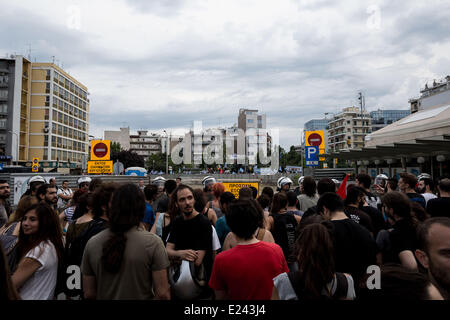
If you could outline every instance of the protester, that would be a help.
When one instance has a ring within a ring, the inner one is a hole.
[[[213,185],[212,190],[214,196],[214,200],[208,202],[207,207],[212,209],[215,211],[217,218],[223,217],[223,213],[220,208],[220,197],[225,191],[225,187],[223,183],[218,182]]]
[[[423,174],[419,176],[418,180],[419,180],[417,188],[419,193],[420,193],[425,200],[426,202],[426,207],[427,205],[429,200],[434,199],[438,198],[437,197],[434,193],[434,183],[430,176],[425,174]]]
[[[328,192],[336,192],[336,186],[332,179],[328,178],[323,178],[318,182],[317,187],[317,192],[319,197]],[[301,218],[305,218],[315,214],[318,214],[317,205],[315,205],[306,210]]]
[[[427,269],[430,280],[436,286],[440,293],[446,300],[450,300],[450,218],[446,217],[436,217],[426,221],[419,227],[418,236],[418,245],[415,254],[416,257],[423,267]]]
[[[69,199],[69,207],[67,208],[59,214],[59,218],[63,223],[64,221],[68,223],[72,222],[74,215],[76,209],[79,203],[79,200],[82,195],[86,193],[83,189],[79,189],[72,194],[72,197],[70,201]],[[65,227],[65,228],[67,232],[67,227]]]
[[[301,217],[299,216],[287,213],[287,208],[288,202],[287,197],[283,191],[274,195],[271,212],[267,220],[268,230],[271,231],[276,243],[282,248],[286,260],[290,271],[293,267],[293,265],[296,261],[296,257],[292,254],[294,254],[296,234],[295,233],[297,226],[300,223]]]
[[[298,271],[281,274],[274,278],[274,286],[272,299],[279,300],[312,300],[335,299],[351,300],[355,299],[355,292],[353,279],[350,275],[337,272],[335,270],[333,247],[331,236],[326,227],[318,223],[314,223],[304,227],[297,238],[297,255]]]
[[[100,178],[95,178],[91,180],[90,181],[88,188],[88,192],[91,193],[95,192],[103,183],[103,180]],[[90,178],[86,180],[89,181]]]
[[[58,189],[57,193],[58,199],[57,206],[59,211],[60,210],[67,208],[69,202],[72,198],[73,192],[68,186],[68,180],[64,180],[62,183],[62,187]]]
[[[12,281],[23,300],[50,300],[54,298],[57,279],[58,263],[62,256],[63,248],[62,233],[58,218],[51,207],[43,201],[30,207],[23,217],[20,230],[18,242],[16,246],[17,261],[18,261],[16,270],[13,270]]]
[[[317,205],[317,200],[318,202],[319,197],[316,192],[317,188],[316,183],[313,177],[308,176],[303,179],[301,188],[302,192],[303,193],[298,196],[299,206],[299,210],[303,211],[304,212],[308,210],[310,208]]]
[[[356,179],[355,184],[365,190],[366,197],[366,201],[371,207],[378,209],[380,205],[381,207],[381,202],[380,198],[373,194],[370,190],[371,185],[372,183],[372,179],[369,175],[364,173],[361,173],[357,175]]]
[[[166,245],[166,250],[168,254],[169,258],[184,260],[193,262],[196,268],[203,266],[205,281],[208,283],[212,268],[212,231],[211,224],[206,217],[195,210],[195,204],[194,191],[191,187],[184,185],[179,185],[172,195],[171,201],[179,213],[180,218],[173,221],[173,226]],[[199,297],[210,297],[211,293],[206,287]]]
[[[140,179],[138,183],[139,184],[139,188],[143,193],[144,191],[145,186],[144,184],[144,180]]]
[[[158,189],[158,192],[156,198],[154,202],[154,206],[158,213],[158,205],[160,200],[162,199],[166,199],[167,197],[167,192],[164,192],[164,185],[166,181],[165,177],[159,176],[153,180],[152,184],[156,185]]]
[[[398,191],[398,182],[396,178],[389,178],[386,182],[385,193],[393,191]]]
[[[20,297],[15,287],[12,282],[7,258],[5,254],[2,246],[0,244],[0,301],[13,300],[20,300]]]
[[[250,201],[250,204],[255,207],[260,214],[258,217],[258,228],[256,232],[255,237],[257,240],[271,243],[275,243],[272,233],[266,229],[266,225],[264,213],[263,209],[257,201],[253,199],[244,199]],[[236,246],[238,243],[236,236],[231,231],[226,237],[223,246],[223,251],[230,249]]]
[[[440,194],[440,197],[436,199],[432,199],[428,201],[427,207],[427,211],[431,217],[435,217],[442,216],[450,218],[450,179],[446,178],[445,179],[441,179],[438,185],[438,189]]]
[[[341,198],[335,193],[328,192],[324,194],[319,198],[317,207],[318,211],[323,217],[323,218],[331,223],[331,230],[334,250],[335,270],[338,272],[351,274],[355,282],[355,289],[360,286],[360,281],[365,274],[368,266],[376,264],[377,247],[375,242],[367,229],[356,223],[352,220],[348,218],[344,211],[344,204]]]
[[[252,194],[252,199],[256,200],[258,196],[258,192],[257,188],[253,186],[249,186],[250,190],[251,188]]]
[[[264,211],[264,216],[267,223],[267,218],[269,217],[270,213],[270,209],[272,200],[271,199],[268,195],[263,193],[257,199],[258,202],[263,209]],[[266,226],[267,228],[267,225]]]
[[[149,184],[143,188],[143,192],[145,197],[146,203],[145,202],[146,208],[145,213],[142,222],[142,226],[143,226],[145,230],[150,231],[153,226],[155,222],[155,215],[152,204],[155,199],[156,199],[157,191],[158,191],[156,186],[151,184]]]
[[[389,220],[392,224],[392,229],[388,234],[388,245],[380,246],[380,250],[382,251],[383,263],[398,263],[411,270],[416,271],[419,269],[415,258],[414,253],[417,248],[417,238],[416,234],[417,230],[418,222],[411,212],[411,202],[405,194],[396,191],[392,191],[383,196],[382,201],[384,207],[384,211]],[[382,243],[383,241],[377,238],[377,243]],[[382,233],[379,233],[379,237],[386,236]]]
[[[367,229],[373,236],[373,230],[372,221],[369,215],[368,215],[363,211],[359,209],[366,201],[366,194],[364,189],[360,187],[353,185],[349,185],[347,189],[347,196],[344,202],[345,206],[345,210],[344,211],[347,216],[354,221]]]
[[[213,271],[209,284],[215,292],[216,299],[221,300],[225,299],[238,300],[266,300],[270,299],[273,285],[272,279],[279,274],[288,271],[287,265],[282,251],[278,245],[257,240],[255,236],[258,227],[261,214],[250,200],[244,200],[240,199],[230,205],[226,214],[227,220],[232,231],[236,238],[237,244],[233,249],[220,253],[215,259]]]
[[[183,178],[178,177],[176,178],[177,188],[178,186],[179,184],[180,186],[182,179]]]
[[[38,203],[37,197],[33,196],[25,196],[20,199],[16,210],[10,217],[11,222],[9,222],[3,226],[0,230],[0,235],[7,235],[14,236],[18,237],[20,230],[21,222],[24,215],[31,206]]]
[[[9,204],[10,190],[9,183],[5,180],[1,179],[3,180],[0,180],[0,228],[5,225],[8,221],[11,214],[11,209]]]
[[[294,191],[290,191],[286,194],[288,202],[287,213],[290,214],[296,215],[301,217],[302,216],[304,212],[300,210],[296,209],[298,208],[299,201],[295,192]]]
[[[395,265],[382,266],[381,268],[379,288],[368,290],[364,290],[361,300],[367,301],[371,303],[381,301],[385,301],[390,303],[394,301],[403,301],[412,300],[416,301],[423,300],[443,300],[442,296],[437,289],[424,274],[410,270],[402,266],[393,264]]]
[[[56,188],[49,184],[42,184],[38,189],[36,193],[36,197],[37,197],[39,201],[44,202],[51,206],[55,211],[56,214],[56,207],[58,198],[57,196],[57,192]]]
[[[222,193],[219,200],[220,204],[221,211],[225,214],[217,220],[216,225],[216,230],[221,246],[223,247],[226,237],[230,231],[230,229],[226,221],[226,213],[230,204],[235,198],[234,194],[230,192],[226,192]]]
[[[411,202],[418,202],[424,209],[426,206],[425,198],[421,195],[417,193],[416,194],[415,188],[418,181],[417,182],[417,177],[410,173],[407,173],[403,172],[405,173],[400,173],[400,177],[401,177],[398,184],[400,191],[405,194],[409,198]]]
[[[156,207],[156,214],[158,217],[158,213],[167,212],[168,209],[170,196],[177,186],[175,181],[171,179],[164,182],[164,194],[158,198],[158,194],[157,194],[155,202],[157,202],[154,207]],[[158,192],[159,194],[159,189],[160,187],[158,185]]]
[[[157,236],[138,228],[145,212],[145,204],[144,195],[135,184],[126,184],[115,190],[111,200],[110,219],[110,227],[88,241],[83,257],[82,266],[84,295],[86,299],[111,300],[119,300],[130,299],[137,300],[160,299],[170,299],[170,292],[167,275],[167,269],[169,262],[162,242]]]
[[[206,193],[205,195],[202,189],[194,189],[195,210],[206,217],[207,217],[210,222],[214,227],[217,221],[217,216],[214,210],[207,207],[206,204]]]
[[[269,198],[270,202],[268,207],[266,208],[269,208],[273,198],[274,194],[274,190],[270,187],[264,187],[261,193],[261,195],[267,195]],[[265,206],[264,209],[266,209]]]

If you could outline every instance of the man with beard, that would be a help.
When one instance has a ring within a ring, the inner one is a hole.
[[[450,218],[446,217],[437,217],[426,220],[420,227],[418,234],[419,245],[417,251],[416,249],[415,254],[420,263],[428,270],[428,274],[433,284],[437,287],[444,299],[449,300],[450,298]]]
[[[174,191],[171,198],[172,203],[169,206],[170,210],[178,211],[170,214],[174,216],[180,215],[181,216],[173,221],[173,226],[166,246],[166,250],[169,258],[189,261],[194,263],[195,267],[198,268],[203,264],[205,272],[206,282],[208,282],[212,269],[212,229],[208,218],[198,212],[194,208],[195,202],[193,189],[186,185],[181,184]],[[213,292],[205,292],[206,296]]]
[[[5,180],[0,180],[0,226],[1,228],[4,224],[8,222],[9,216],[11,213],[11,211],[8,200],[10,196],[10,190],[9,183]]]
[[[423,174],[418,177],[419,182],[418,185],[418,191],[422,196],[425,200],[427,205],[429,200],[437,198],[437,197],[433,192],[434,187],[434,183],[430,176],[427,174]]]
[[[45,202],[52,207],[55,211],[56,213],[56,207],[58,199],[57,192],[56,188],[53,186],[49,184],[44,184],[39,187],[36,193],[36,195],[39,201],[41,201]]]

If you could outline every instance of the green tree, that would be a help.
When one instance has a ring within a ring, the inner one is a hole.
[[[294,166],[301,166],[302,164],[301,154],[299,152],[295,151],[295,147],[293,146],[291,146],[289,151],[286,155],[286,161],[287,165]]]
[[[114,162],[118,160],[123,163],[124,167],[124,168],[133,167],[144,167],[144,161],[143,157],[134,152],[126,151],[123,150],[119,152],[112,152],[111,154],[111,158]]]
[[[122,149],[121,146],[119,142],[112,142],[111,145],[111,152],[114,153],[114,152],[118,153],[123,150]]]

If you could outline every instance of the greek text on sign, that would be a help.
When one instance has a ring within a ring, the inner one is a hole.
[[[305,131],[305,145],[308,146],[318,146],[319,148],[319,154],[324,154],[325,152],[325,144],[324,131],[322,130],[317,130],[313,131]],[[323,159],[324,160],[319,160],[321,161],[325,160]]]
[[[258,190],[258,195],[259,193],[259,183],[257,182],[243,182],[241,183],[238,182],[234,183],[223,183],[225,187],[225,191],[233,193],[237,199],[239,196],[239,191],[241,188],[253,186],[254,187]]]
[[[111,161],[89,161],[88,164],[88,173],[91,174],[109,174],[113,172],[113,162]]]

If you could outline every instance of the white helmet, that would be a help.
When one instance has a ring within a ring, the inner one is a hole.
[[[79,185],[83,183],[89,183],[93,180],[91,178],[87,176],[82,176],[84,177],[80,177],[77,181],[78,186]]]
[[[383,180],[387,180],[389,178],[384,174],[380,174],[378,175],[377,175],[374,181],[375,184],[377,185],[381,185],[381,183]]]
[[[46,184],[44,183],[46,183],[45,179],[41,176],[37,175],[32,177],[28,180],[28,187],[32,184],[30,183],[39,182]]]
[[[293,184],[292,180],[288,177],[282,177],[278,179],[277,184],[277,186],[280,190],[284,185],[289,184]]]
[[[298,185],[300,186],[302,183],[305,177],[304,176],[300,176],[298,180]]]
[[[159,176],[155,178],[152,183],[156,185],[160,185],[162,184],[163,186],[166,181],[167,180],[163,177],[161,176]]]
[[[205,188],[208,185],[216,183],[216,179],[214,177],[210,176],[205,176],[207,177],[204,177],[202,181],[202,184]]]
[[[426,173],[423,173],[418,176],[418,181],[422,180],[423,179],[432,179],[431,175]]]
[[[336,179],[332,179],[333,182],[337,185],[341,184],[340,183],[339,180]]]

